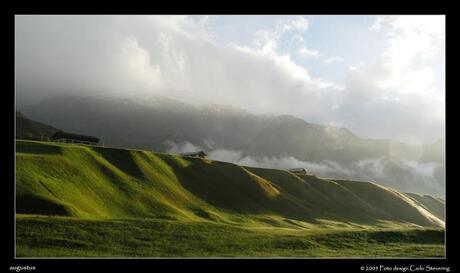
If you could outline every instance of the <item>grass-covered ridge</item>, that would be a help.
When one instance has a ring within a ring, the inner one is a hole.
[[[17,222],[18,256],[121,256],[220,256],[303,256],[349,256],[356,245],[356,255],[364,255],[357,249],[365,244],[378,244],[378,240],[369,240],[370,233],[386,230],[404,230],[416,236],[403,236],[401,242],[422,249],[413,255],[442,255],[443,222],[440,218],[440,205],[433,199],[429,199],[429,205],[423,204],[425,199],[398,192],[373,183],[325,180],[314,176],[297,176],[283,170],[242,167],[229,163],[146,151],[27,141],[17,141],[16,170]],[[348,240],[350,232],[361,231],[352,241],[349,250],[340,252],[334,251],[334,244],[318,245],[315,253],[313,234],[323,230],[332,232],[341,231],[330,236]],[[258,254],[253,251],[264,244],[263,235],[278,234],[281,241],[292,235],[301,240],[298,244],[307,247],[303,250],[289,252],[291,242],[278,249],[283,243],[273,242]],[[169,238],[179,237],[168,243],[191,244],[202,237],[204,249],[193,249],[173,255],[174,251],[166,251],[167,242],[159,243],[158,239],[162,231]],[[221,239],[221,251],[209,249],[205,241],[218,235],[222,227],[228,236]],[[106,250],[91,247],[91,243],[106,237],[117,242]],[[423,230],[432,230],[436,235],[430,241],[416,240]],[[134,238],[135,229],[144,234],[144,240]],[[247,239],[249,248],[253,242],[254,250],[244,249],[243,237]],[[434,254],[420,245],[436,245]],[[125,229],[126,240],[117,236],[110,237]],[[400,255],[393,251],[387,253],[383,251],[382,256]],[[169,233],[161,228],[181,230],[177,233]],[[242,243],[234,249],[224,243],[228,241],[229,245]],[[205,232],[201,234],[196,233],[196,228]],[[237,234],[249,232],[247,237]],[[129,240],[142,240],[135,244]],[[132,227],[132,231],[126,231],[126,227]],[[142,243],[144,247],[134,246]],[[131,242],[133,249],[128,250]],[[190,229],[192,233],[184,232]]]

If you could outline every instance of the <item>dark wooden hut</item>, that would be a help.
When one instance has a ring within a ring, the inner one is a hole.
[[[50,138],[54,141],[70,143],[79,143],[95,145],[99,143],[99,139],[95,137],[69,133],[65,132],[57,132]]]
[[[180,154],[183,156],[192,157],[204,158],[207,158],[207,154],[205,152],[201,151],[195,151],[197,152],[192,152],[184,153]]]

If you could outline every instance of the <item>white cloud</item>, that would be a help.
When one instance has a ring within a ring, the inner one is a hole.
[[[326,160],[319,162],[303,161],[291,156],[281,157],[253,156],[245,155],[240,151],[223,149],[216,149],[208,152],[208,158],[215,160],[229,162],[242,166],[268,168],[282,169],[299,168],[304,168],[313,174],[322,177],[341,179],[366,180],[375,182],[405,191],[440,195],[444,195],[444,181],[440,181],[435,175],[435,169],[443,167],[438,163],[430,162],[422,163],[410,160],[403,159],[396,162],[382,158],[370,158],[352,162],[346,165],[330,160]]]
[[[276,24],[273,28],[263,29],[256,31],[254,38],[252,42],[253,48],[262,50],[265,52],[276,52],[279,46],[280,40],[286,38],[286,35],[290,35],[292,39],[303,44],[304,40],[301,34],[308,30],[308,21],[305,17],[301,16],[294,16],[293,18],[278,20]]]
[[[319,51],[313,50],[308,48],[304,46],[303,46],[299,49],[299,53],[301,57],[306,58],[319,58],[320,54],[319,55]]]
[[[381,29],[382,28],[382,24],[384,21],[385,16],[377,16],[377,17],[373,25],[372,24],[369,28],[368,27],[369,31],[374,32],[379,32]]]
[[[305,17],[297,17],[297,18],[291,21],[292,26],[297,30],[303,32],[307,31],[309,26],[308,21]]]
[[[137,39],[133,37],[128,37],[121,43],[122,50],[122,54],[128,57],[126,59],[127,70],[132,71],[131,77],[134,82],[144,83],[147,85],[139,88],[140,89],[152,89],[162,85],[161,80],[161,72],[159,66],[150,64],[150,53],[143,48],[139,46]]]
[[[319,51],[308,48],[302,34],[310,29],[307,18],[300,16],[287,17],[274,24],[273,28],[262,29],[255,33],[252,43],[236,45],[218,43],[213,37],[219,33],[210,33],[213,17],[203,17],[196,22],[187,16],[17,16],[16,21],[16,81],[18,101],[36,100],[45,95],[67,92],[95,92],[126,95],[143,99],[145,94],[178,94],[193,102],[199,101],[235,105],[256,113],[290,114],[302,117],[309,121],[346,126],[364,136],[381,138],[392,137],[432,139],[443,134],[444,90],[436,84],[443,75],[444,71],[438,71],[433,63],[443,56],[444,24],[443,17],[415,17],[411,16],[380,17],[372,29],[385,35],[387,44],[381,55],[374,60],[368,59],[366,65],[349,66],[350,73],[344,82],[335,82],[325,78],[313,77],[308,68],[297,63],[292,51],[280,53],[280,43],[292,40],[300,54],[328,62],[341,61],[339,56],[325,58]]]
[[[335,62],[339,62],[343,61],[343,58],[339,56],[334,56],[327,58],[323,61],[328,64]]]
[[[176,143],[172,141],[166,141],[165,144],[168,147],[167,152],[170,153],[177,154],[193,152],[204,150],[202,148],[191,143],[190,142]]]
[[[38,90],[44,95],[56,93],[78,92],[117,94],[140,98],[147,94],[182,92],[194,102],[199,101],[223,104],[238,105],[256,113],[288,113],[303,117],[307,108],[309,112],[318,107],[316,103],[327,89],[333,88],[337,85],[325,79],[313,78],[305,67],[295,63],[289,54],[280,54],[277,50],[277,44],[283,31],[295,34],[307,30],[304,19],[286,20],[276,25],[274,29],[259,31],[256,35],[257,44],[252,47],[221,45],[217,43],[195,22],[186,16],[26,16],[17,18],[16,68],[18,73],[17,80],[18,99],[22,101],[36,99]]]
[[[412,85],[413,81],[407,81],[406,78],[416,71],[423,71],[424,75],[434,73],[430,61],[442,51],[444,34],[445,28],[443,16],[431,16],[402,16],[380,17],[379,20],[386,23],[387,27],[385,27],[388,46],[383,53],[378,65],[382,66],[386,73],[380,82],[381,87],[386,88],[397,88],[404,92],[416,91]],[[420,91],[429,87],[434,82],[425,80],[424,87],[415,89]]]
[[[444,87],[438,83],[443,81],[445,73],[441,64],[444,58],[444,32],[445,28],[443,16],[383,16],[377,18],[373,26],[368,29],[372,31],[378,31],[385,35],[385,47],[382,53],[373,60],[368,60],[368,64],[361,64],[357,70],[355,66],[349,66],[349,74],[345,84],[346,90],[343,94],[341,111],[338,111],[339,119],[343,120],[343,126],[349,127],[361,135],[366,135],[370,137],[383,137],[415,142],[424,142],[431,141],[444,136],[445,125]],[[361,113],[372,114],[360,117]]]

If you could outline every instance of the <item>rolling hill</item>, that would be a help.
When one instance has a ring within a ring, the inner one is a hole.
[[[428,249],[436,249],[436,254],[441,256],[444,224],[440,208],[445,205],[437,199],[402,193],[370,182],[344,181],[332,181],[309,175],[295,175],[285,170],[244,167],[229,163],[148,151],[17,140],[16,171],[16,202],[18,234],[18,249],[20,256],[36,256],[161,255],[178,255],[177,251],[143,250],[136,252],[127,246],[132,238],[114,238],[131,222],[130,228],[148,233],[142,242],[149,250],[163,232],[150,229],[159,225],[171,232],[167,236],[179,236],[190,243],[198,238],[205,241],[219,232],[229,235],[222,242],[222,249],[226,249],[234,238],[245,229],[256,237],[247,238],[248,242],[266,242],[268,233],[280,233],[279,240],[302,235],[301,244],[312,244],[323,232],[340,230],[335,236],[345,236],[344,243],[357,239],[354,254],[329,246],[319,244],[316,250],[305,246],[298,252],[288,252],[285,247],[277,248],[271,244],[259,252],[252,252],[242,246],[224,253],[209,251],[205,254],[203,249],[187,252],[183,255],[254,255],[308,256],[367,255],[357,250],[362,242],[375,244],[379,241],[367,241],[373,236],[387,236],[389,241],[394,240],[386,232],[395,232],[399,243],[415,244],[425,250],[413,255],[426,255]],[[102,249],[89,243],[100,238],[109,235],[115,248],[122,246],[131,250]],[[405,255],[389,248],[382,249],[374,255]],[[435,232],[437,240],[426,242],[420,238],[426,236],[425,232]],[[182,229],[178,234],[170,230],[178,227]],[[349,239],[350,231],[358,232]],[[173,244],[171,240],[162,244]]]
[[[219,212],[230,213],[278,215],[287,218],[306,221],[317,219],[352,221],[359,223],[371,223],[383,220],[405,222],[423,226],[443,226],[443,221],[429,211],[432,206],[419,205],[425,201],[370,182],[342,181],[333,181],[307,175],[296,175],[284,170],[242,167],[231,163],[184,157],[147,151],[34,142],[17,141],[17,212],[93,218],[167,217],[193,220],[200,218],[222,217],[221,222],[226,220]]]

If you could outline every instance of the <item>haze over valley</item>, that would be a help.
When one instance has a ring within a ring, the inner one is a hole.
[[[444,141],[440,140],[434,143],[425,145],[413,145],[391,140],[377,140],[361,138],[346,128],[314,124],[289,115],[256,115],[241,109],[218,105],[195,106],[185,102],[165,97],[155,96],[140,105],[133,100],[102,97],[53,96],[31,106],[18,108],[25,116],[66,131],[98,136],[103,140],[105,146],[124,147],[153,150],[160,152],[181,153],[204,150],[211,159],[230,162],[246,166],[285,169],[303,167],[320,176],[374,181],[402,191],[433,195],[443,197],[445,181],[444,172]]]

